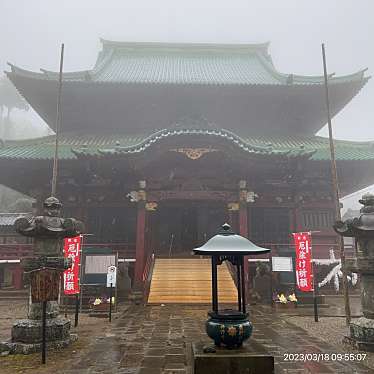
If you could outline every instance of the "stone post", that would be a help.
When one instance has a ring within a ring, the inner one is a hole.
[[[349,219],[344,222],[338,221],[334,226],[335,231],[339,234],[346,237],[355,237],[357,244],[357,257],[354,259],[346,259],[346,265],[348,270],[356,272],[360,274],[361,282],[361,298],[363,317],[353,320],[350,324],[350,336],[345,340],[355,345],[358,349],[374,352],[374,195],[370,194],[365,194],[359,202],[364,205],[360,211],[360,216],[353,219]]]

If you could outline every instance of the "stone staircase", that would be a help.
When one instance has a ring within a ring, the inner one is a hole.
[[[13,300],[27,300],[29,296],[29,292],[28,289],[19,290],[11,289],[0,289],[0,301],[4,301],[6,300],[10,302]]]
[[[211,304],[211,260],[196,258],[192,259],[170,258],[166,259],[158,258],[155,261],[148,300],[148,304],[162,304],[173,303],[196,304]],[[218,267],[218,299],[219,303],[237,303],[237,290],[234,282],[225,263]]]

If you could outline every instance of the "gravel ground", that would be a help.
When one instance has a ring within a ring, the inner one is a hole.
[[[0,341],[8,340],[10,337],[10,332],[12,324],[15,320],[25,318],[27,314],[27,300],[0,300]]]
[[[305,317],[293,316],[287,318],[287,321],[307,331],[309,335],[313,336],[326,342],[335,347],[337,353],[357,353],[358,351],[346,344],[342,344],[343,337],[348,335],[349,330],[346,325],[345,318],[341,317],[320,317],[318,323],[314,322],[314,317]],[[374,369],[374,352],[367,352],[367,355],[365,359],[362,363],[372,369]]]
[[[89,317],[88,314],[79,314],[79,324],[77,328],[72,327],[71,332],[79,335],[79,340],[63,350],[56,350],[47,352],[47,365],[41,365],[41,357],[40,353],[36,353],[28,355],[11,355],[4,357],[0,357],[0,374],[35,373],[40,374],[63,373],[66,362],[77,361],[87,352],[90,342],[98,337],[103,336],[109,331],[110,327],[106,319],[101,318]],[[4,300],[0,300],[0,341],[8,340],[10,337],[12,324],[15,320],[25,318],[27,314],[27,300],[18,300],[14,301]],[[116,320],[122,312],[120,307],[118,313],[114,314],[113,319]],[[74,325],[74,314],[68,314],[68,317]]]

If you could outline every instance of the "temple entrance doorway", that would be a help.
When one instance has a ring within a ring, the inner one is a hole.
[[[167,257],[181,257],[190,256],[192,249],[204,243],[211,237],[216,234],[218,228],[227,220],[226,205],[222,202],[209,201],[173,200],[166,200],[159,204],[154,222],[155,242],[155,252],[156,256]]]

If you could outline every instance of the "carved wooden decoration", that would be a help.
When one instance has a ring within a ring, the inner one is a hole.
[[[186,155],[189,158],[193,160],[195,160],[201,158],[204,154],[218,151],[217,149],[205,148],[179,148],[177,149],[171,149],[171,151],[182,153]]]

